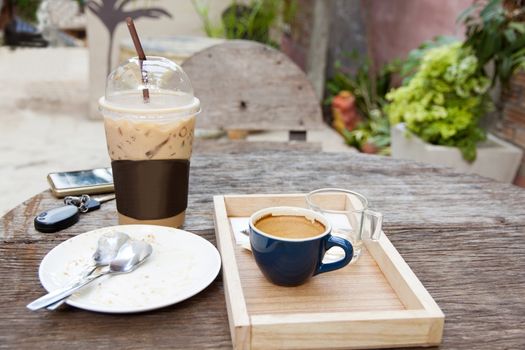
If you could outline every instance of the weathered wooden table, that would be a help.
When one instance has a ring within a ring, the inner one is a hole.
[[[200,235],[215,243],[212,214],[212,196],[217,194],[278,193],[297,193],[328,186],[348,188],[361,192],[369,197],[373,207],[385,214],[385,232],[442,309],[446,316],[442,349],[525,349],[525,190],[472,175],[458,174],[448,169],[374,156],[274,151],[270,153],[197,155],[192,158],[189,207],[185,229]],[[78,224],[59,233],[45,234],[33,230],[33,219],[36,213],[61,203],[46,191],[26,201],[2,217],[0,256],[0,348],[19,349],[84,349],[231,348],[222,282],[220,277],[205,290],[193,298],[167,308],[137,315],[106,315],[70,308],[55,312],[30,312],[24,305],[44,293],[37,276],[38,265],[45,254],[57,244],[79,233],[117,223],[114,203],[105,204],[101,210],[83,216]]]

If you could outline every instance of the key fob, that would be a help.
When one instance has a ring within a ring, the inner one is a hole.
[[[79,212],[77,207],[73,205],[66,205],[61,207],[55,208],[41,213],[34,219],[34,223],[35,229],[41,232],[46,233],[53,233],[71,226],[79,221]]]
[[[101,203],[98,201],[94,199],[88,199],[90,200],[86,203],[87,211],[88,212],[92,211],[97,210],[101,207]]]

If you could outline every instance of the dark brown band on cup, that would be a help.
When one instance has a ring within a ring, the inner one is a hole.
[[[130,217],[141,220],[147,220],[160,219],[174,216],[183,212],[187,206],[189,171],[190,160],[142,160],[138,161],[124,160],[112,161],[113,176],[118,212]]]

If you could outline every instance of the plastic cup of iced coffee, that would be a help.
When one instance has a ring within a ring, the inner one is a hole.
[[[118,67],[108,76],[105,95],[98,100],[104,120],[108,152],[111,159],[119,220],[119,224],[152,224],[175,227],[180,227],[184,222],[187,205],[190,161],[194,134],[195,118],[200,110],[200,102],[195,96],[189,79],[180,66],[165,58],[148,56],[147,60],[141,61],[137,58],[132,58]],[[146,100],[144,93],[146,89],[149,96]]]

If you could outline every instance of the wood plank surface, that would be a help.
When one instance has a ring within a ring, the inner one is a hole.
[[[191,166],[189,206],[185,228],[214,242],[212,196],[221,194],[302,193],[321,187],[342,187],[361,192],[369,198],[373,208],[385,214],[384,230],[394,245],[446,315],[445,329],[441,349],[525,349],[525,211],[525,190],[477,176],[461,174],[445,168],[376,156],[303,152],[285,152],[273,151],[247,154],[214,154],[193,156]],[[32,226],[35,214],[61,203],[46,191],[26,201],[5,215],[0,226],[0,302],[2,306],[0,317],[0,349],[87,348],[111,349],[168,348],[231,348],[222,282],[220,278],[196,297],[174,306],[148,313],[129,316],[106,315],[71,309],[60,312],[29,312],[24,304],[43,293],[37,277],[38,264],[45,254],[58,243],[81,232],[116,224],[115,203],[107,203],[98,211],[84,215],[78,224],[59,233],[47,234],[36,232]]]
[[[276,286],[266,280],[257,266],[250,252],[237,245],[235,253],[238,263],[240,276],[248,310],[250,315],[303,313],[322,312],[326,313],[339,312],[372,311],[377,310],[386,311],[405,310],[405,308],[379,268],[366,249],[364,247],[359,261],[350,267],[342,269],[313,278],[303,285],[293,288]]]
[[[211,140],[200,139],[195,143],[193,152],[196,154],[221,153],[228,153],[232,154],[241,153],[267,151],[265,152],[282,151],[296,151],[307,152],[309,151],[318,152],[322,151],[322,143],[297,141],[283,142],[277,142],[263,141],[257,142],[242,140],[231,140],[227,139]]]
[[[227,349],[231,348],[222,282],[220,277],[202,292],[190,299],[164,309],[133,315],[113,315],[88,312],[69,307],[53,312],[43,310],[32,312],[25,308],[26,304],[45,293],[39,283],[37,273],[39,264],[44,255],[66,237],[52,234],[41,239],[33,240],[16,240],[4,241],[0,247],[0,268],[2,285],[0,293],[2,308],[0,319],[0,348],[5,349],[158,349]],[[193,231],[214,243],[214,230],[206,231]]]
[[[227,130],[309,130],[322,128],[321,110],[314,90],[304,72],[283,53],[268,46],[251,41],[231,40],[222,44],[216,45],[197,53],[183,63],[183,68],[190,78],[196,95],[201,100],[202,112],[197,119],[197,128],[217,128]]]

